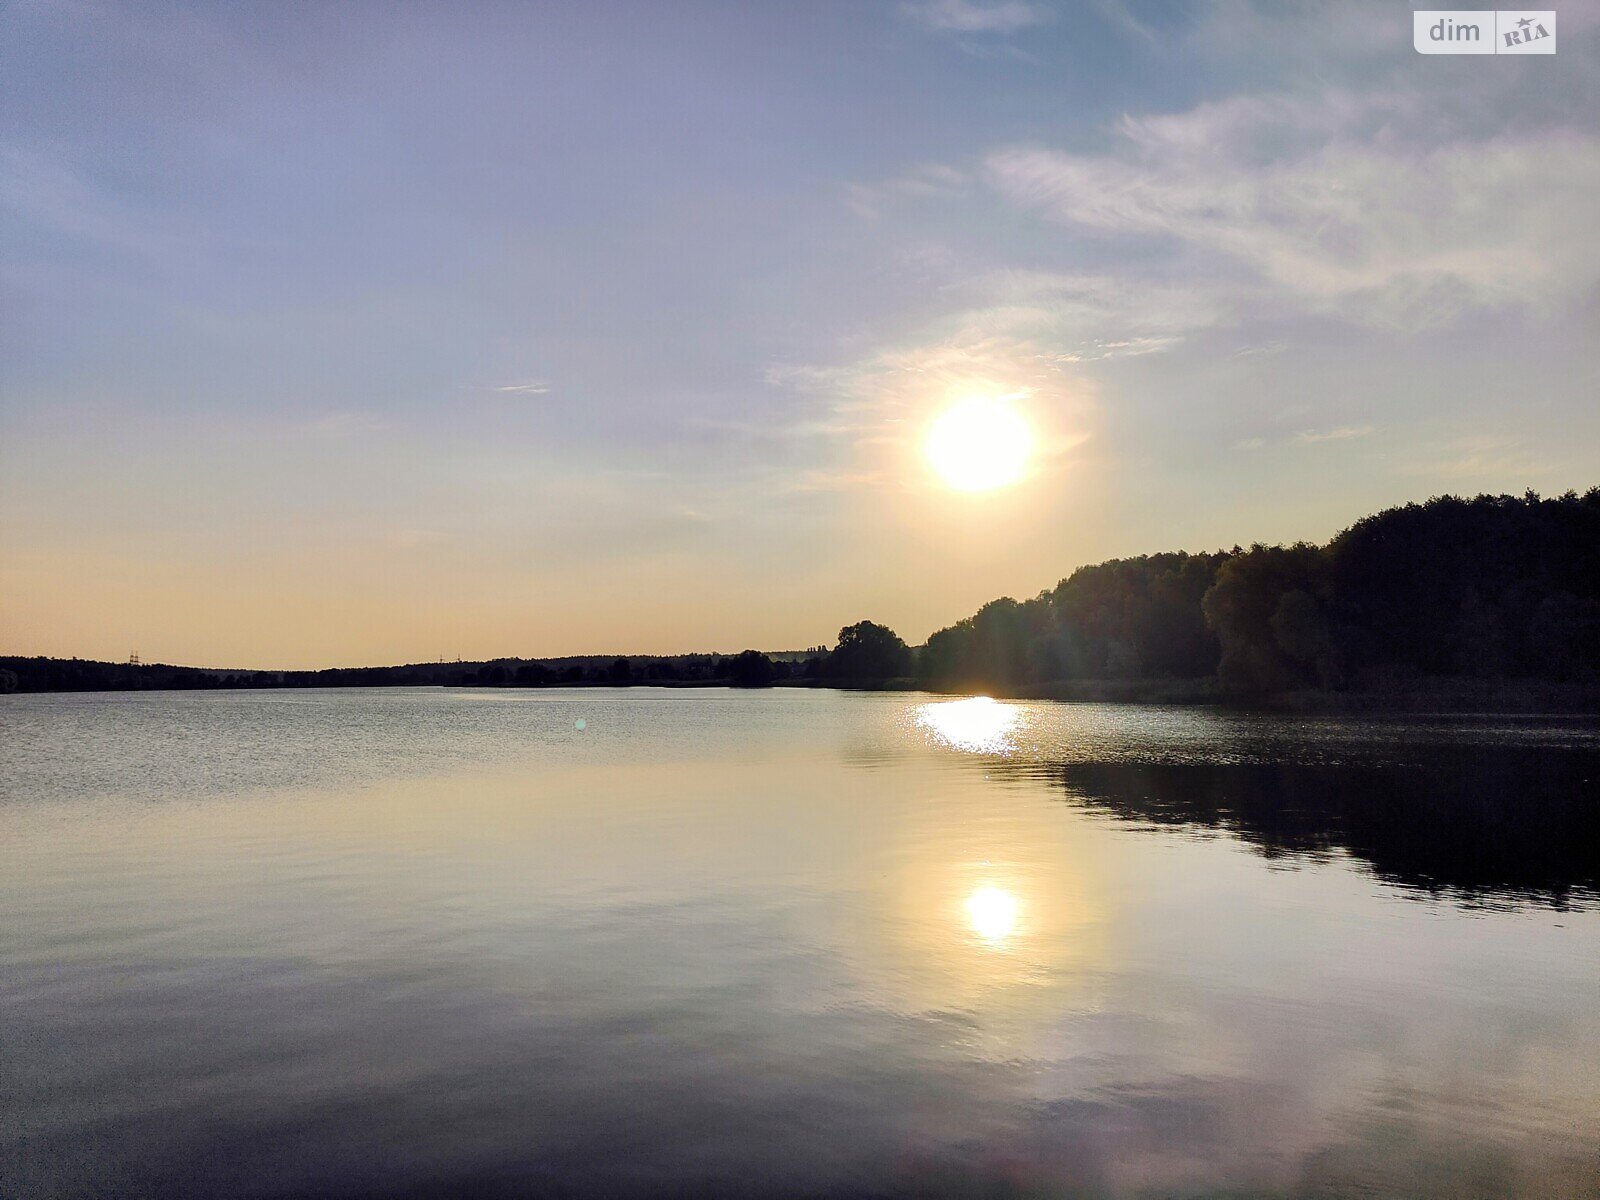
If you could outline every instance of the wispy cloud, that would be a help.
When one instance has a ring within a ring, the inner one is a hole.
[[[1317,97],[1248,96],[1200,106],[1181,114],[1122,119],[1109,153],[1087,155],[1037,147],[1008,147],[987,157],[988,180],[1003,196],[1081,230],[1164,239],[1188,253],[1197,289],[1244,270],[1265,301],[1380,326],[1417,328],[1449,322],[1468,310],[1563,304],[1600,280],[1600,229],[1592,219],[1593,196],[1600,191],[1600,140],[1584,130],[1558,128],[1466,138],[1450,136],[1416,96],[1334,92]]]
[[[925,0],[925,2],[904,4],[901,10],[914,20],[932,30],[948,33],[971,34],[1008,34],[1052,20],[1053,14],[1046,6],[1017,0],[1000,0],[990,3],[981,3],[976,0]]]
[[[1130,268],[1114,274],[1015,270],[997,271],[973,280],[967,288],[979,301],[961,320],[969,327],[1001,325],[1004,329],[1082,360],[1144,354],[1176,345],[1191,333],[1227,322],[1237,302],[1222,280],[1203,291],[1159,278],[1146,271]]]
[[[1232,352],[1231,357],[1240,360],[1264,358],[1283,353],[1289,347],[1281,341],[1261,344],[1254,344],[1242,346]]]
[[[1343,426],[1321,431],[1315,430],[1305,430],[1295,435],[1294,440],[1300,444],[1310,444],[1333,441],[1343,441],[1369,437],[1374,431],[1371,425],[1363,426]]]
[[[882,216],[888,207],[899,200],[922,201],[959,195],[968,189],[971,180],[969,174],[947,164],[930,163],[919,166],[896,177],[871,183],[850,183],[846,185],[846,203],[858,215],[872,219]]]
[[[1477,434],[1462,436],[1424,449],[1397,467],[1400,474],[1480,484],[1485,480],[1498,479],[1522,483],[1550,475],[1558,469],[1557,464],[1534,451],[1526,438],[1498,434]]]
[[[551,391],[551,385],[545,381],[532,381],[524,383],[497,386],[494,390],[499,393],[526,395],[545,395]]]
[[[1299,432],[1286,439],[1280,437],[1252,436],[1233,442],[1234,449],[1242,451],[1259,451],[1275,445],[1280,446],[1287,445],[1304,446],[1361,439],[1371,436],[1376,430],[1370,425],[1355,426],[1340,426],[1324,430],[1308,429]]]

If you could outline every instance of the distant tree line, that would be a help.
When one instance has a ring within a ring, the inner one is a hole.
[[[1323,545],[1255,546],[1207,553],[1161,553],[1085,566],[1032,600],[997,599],[913,649],[886,626],[865,620],[840,630],[835,646],[800,653],[519,659],[308,671],[214,671],[172,666],[34,658],[0,658],[0,691],[66,691],[183,688],[442,686],[923,686],[940,690],[1011,692],[1073,681],[1206,681],[1222,692],[1243,696],[1311,689],[1380,691],[1422,679],[1532,680],[1600,684],[1600,487],[1580,495],[1441,497],[1368,516]]]
[[[75,659],[0,657],[0,693],[19,691],[41,692],[223,689],[442,686],[494,686],[499,687],[679,685],[767,686],[788,679],[815,680],[820,674],[814,662],[791,662],[748,649],[733,656],[702,654],[662,657],[535,660],[509,659],[384,667],[338,668],[310,671],[226,671],[153,664],[124,664]]]

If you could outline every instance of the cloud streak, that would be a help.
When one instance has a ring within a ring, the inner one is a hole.
[[[1305,430],[1296,435],[1295,441],[1301,444],[1311,444],[1334,441],[1344,441],[1369,437],[1374,431],[1372,425],[1363,426],[1344,426],[1322,431],[1312,430]]]
[[[1079,230],[1162,241],[1186,253],[1198,288],[1244,275],[1267,303],[1384,327],[1419,328],[1448,323],[1467,311],[1551,307],[1572,301],[1600,280],[1600,233],[1592,218],[1593,196],[1600,191],[1600,139],[1571,128],[1459,138],[1437,133],[1431,144],[1403,127],[1424,122],[1414,98],[1334,92],[1314,100],[1288,97],[1240,97],[1173,115],[1122,119],[1109,152],[1089,156],[1040,147],[1010,147],[989,154],[984,167],[990,184],[1009,201]]]
[[[1003,0],[993,3],[980,3],[975,0],[927,0],[927,2],[903,5],[902,10],[915,21],[931,30],[944,33],[967,34],[1007,34],[1048,22],[1054,16],[1048,8],[1021,0]]]

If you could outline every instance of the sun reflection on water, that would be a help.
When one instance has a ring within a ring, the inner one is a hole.
[[[970,925],[979,938],[992,945],[1003,943],[1016,930],[1020,906],[1018,898],[1014,893],[992,885],[986,885],[973,892],[966,900],[966,909]]]
[[[920,706],[915,713],[915,721],[938,741],[953,748],[974,753],[1000,754],[1011,751],[1010,735],[1021,713],[1018,706],[997,701],[987,696],[976,696],[960,700],[931,703]]]

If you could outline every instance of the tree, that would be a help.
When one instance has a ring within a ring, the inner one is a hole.
[[[1217,676],[1226,687],[1237,692],[1265,692],[1301,687],[1320,680],[1313,661],[1319,650],[1318,620],[1321,615],[1314,598],[1322,568],[1321,549],[1303,542],[1290,547],[1257,546],[1226,561],[1201,603],[1206,619],[1219,638],[1221,650]],[[1287,595],[1297,590],[1303,597],[1285,603]]]
[[[1580,599],[1566,592],[1556,592],[1542,601],[1531,619],[1529,631],[1530,650],[1534,669],[1551,678],[1567,680],[1585,680],[1600,677],[1600,599],[1592,597]]]
[[[827,678],[856,682],[881,681],[909,676],[912,664],[912,654],[905,642],[889,628],[869,621],[841,628],[837,645],[827,658],[825,666]]]
[[[1489,678],[1503,674],[1508,666],[1507,638],[1504,623],[1495,606],[1489,603],[1474,589],[1469,589],[1461,603],[1458,616],[1450,632],[1455,644],[1454,666],[1461,674]]]
[[[746,649],[731,659],[729,673],[733,686],[748,688],[771,686],[777,672],[776,664],[764,654],[752,649]]]
[[[1321,605],[1311,594],[1299,587],[1283,593],[1269,623],[1279,646],[1293,662],[1315,668],[1319,681],[1325,686],[1332,686],[1341,680],[1331,631]]]

